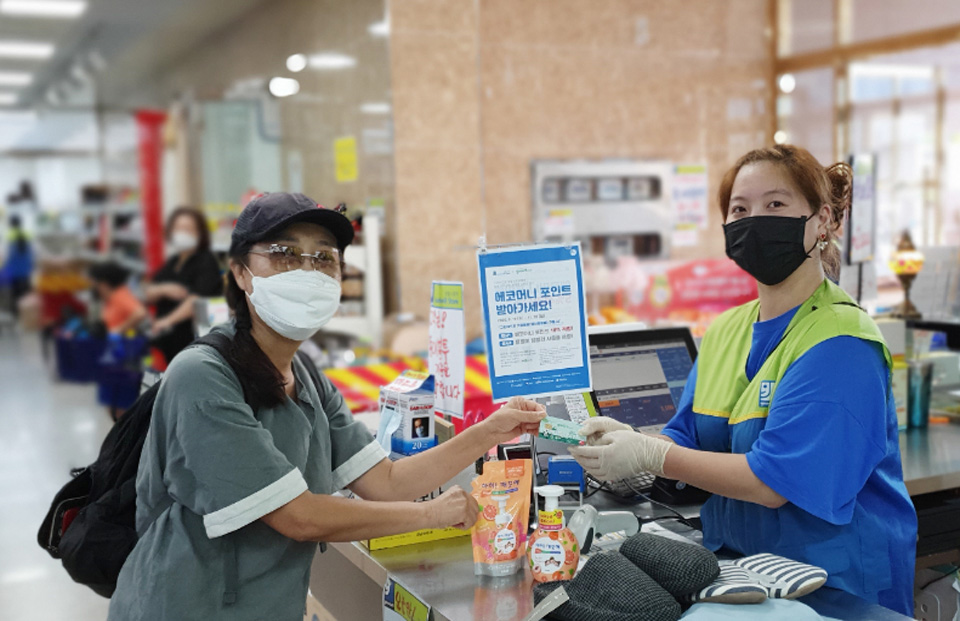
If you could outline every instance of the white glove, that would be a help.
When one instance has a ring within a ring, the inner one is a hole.
[[[569,452],[584,469],[595,478],[606,481],[615,481],[632,478],[647,471],[662,477],[665,457],[672,443],[652,436],[631,430],[616,430],[605,434],[593,446],[570,447]]]
[[[601,438],[607,433],[620,430],[632,430],[632,427],[608,417],[591,417],[581,424],[579,435],[585,436],[587,445],[591,446],[596,445]]]

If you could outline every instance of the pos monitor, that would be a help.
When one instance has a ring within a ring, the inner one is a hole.
[[[649,433],[658,433],[674,415],[697,353],[692,335],[688,328],[644,329],[636,323],[589,328],[590,358],[593,381],[592,397],[599,414],[610,417]]]

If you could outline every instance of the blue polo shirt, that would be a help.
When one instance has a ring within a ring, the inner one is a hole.
[[[746,454],[749,467],[758,478],[788,501],[778,509],[713,495],[702,508],[704,545],[713,550],[725,547],[745,555],[769,552],[825,568],[829,573],[827,585],[912,616],[917,522],[914,508],[903,482],[895,404],[889,384],[889,373],[880,347],[861,338],[835,337],[813,347],[794,362],[781,381],[766,418],[756,418],[730,425],[727,419],[696,414],[692,410],[698,366],[694,364],[674,417],[662,432],[679,445],[700,450]],[[751,380],[777,345],[798,308],[776,318],[755,324],[746,372]]]

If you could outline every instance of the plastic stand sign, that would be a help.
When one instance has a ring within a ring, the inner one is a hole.
[[[462,419],[464,415],[465,368],[466,362],[463,295],[463,284],[459,282],[448,282],[434,281],[432,285],[429,331],[428,367],[435,380],[435,411],[448,417]]]
[[[478,254],[479,275],[489,370],[493,400],[498,403],[515,396],[536,397],[587,392],[592,386],[590,368],[580,243],[568,245],[549,245],[488,250],[482,245]]]
[[[429,621],[431,614],[431,607],[394,579],[388,576],[383,592],[383,621]]]

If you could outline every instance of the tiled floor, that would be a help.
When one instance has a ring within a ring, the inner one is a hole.
[[[102,441],[112,424],[104,408],[96,405],[95,386],[54,383],[41,360],[38,335],[32,334],[15,334],[3,329],[0,333],[0,621],[101,621],[106,618],[108,601],[72,581],[59,563],[39,547],[36,540],[38,528],[56,491],[68,480],[70,468],[86,465],[94,459]]]

